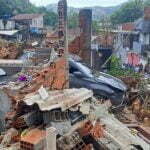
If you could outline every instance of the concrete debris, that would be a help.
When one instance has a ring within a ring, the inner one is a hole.
[[[20,53],[19,50],[21,48],[19,44],[11,43],[10,43],[6,41],[0,40],[0,59],[13,59],[17,58],[17,57],[19,54]]]
[[[106,78],[99,79],[101,81],[96,80],[93,74],[88,74],[88,72],[92,72],[85,67],[82,68],[88,71],[86,76],[93,76],[93,78],[86,78],[91,81],[88,87],[86,82],[84,87],[78,85],[83,80],[79,80],[83,77],[80,72],[76,72],[76,69],[72,68],[72,72],[75,71],[78,78],[77,88],[69,88],[69,76],[67,25],[67,4],[66,0],[60,0],[58,4],[58,23],[57,36],[53,35],[55,42],[47,41],[48,38],[41,42],[41,47],[37,48],[40,43],[39,41],[28,41],[32,47],[25,47],[23,54],[19,59],[15,59],[19,54],[18,50],[20,46],[19,44],[9,43],[5,41],[0,42],[0,69],[2,78],[0,78],[0,150],[132,150],[150,150],[150,85],[150,81],[142,78],[136,79],[131,77],[121,78],[128,86],[128,92],[126,93],[119,92],[120,88],[116,90],[123,99],[121,106],[114,106],[110,103],[112,99],[107,97],[106,90],[113,95],[114,91],[108,89],[112,82],[107,81],[107,85],[106,87],[103,81],[108,79]],[[82,59],[89,64],[90,51],[91,47],[91,32],[92,12],[88,9],[84,9],[79,12],[81,34],[72,40],[70,47],[75,55],[77,50]],[[6,70],[14,70],[17,68],[16,74],[8,74]],[[93,84],[99,84],[96,82],[101,82],[102,86],[99,88]],[[100,95],[94,95],[94,91],[101,91]],[[71,56],[77,60],[79,60],[78,56],[73,55]],[[118,79],[108,76],[108,77],[112,78],[119,83]],[[45,41],[48,48],[43,47]],[[42,40],[47,37],[42,36]],[[119,86],[120,84],[115,85],[115,87]],[[90,87],[95,89],[92,91]],[[116,100],[115,96],[111,96]]]
[[[58,91],[52,91],[48,92],[49,96],[47,99],[43,100],[41,98],[39,94],[32,95],[30,94],[26,96],[23,100],[26,104],[31,106],[31,105],[35,104],[39,104],[38,105],[41,111],[49,111],[53,109],[62,109],[60,110],[64,111],[71,107],[81,103],[88,99],[90,99],[93,95],[92,91],[85,89],[64,89],[66,90]],[[61,102],[60,100],[61,98]]]

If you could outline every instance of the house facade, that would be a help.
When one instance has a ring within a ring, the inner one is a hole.
[[[0,30],[13,30],[15,27],[15,22],[11,20],[7,19],[9,20],[0,19]]]
[[[128,63],[132,65],[137,65],[141,63],[144,65],[145,65],[148,59],[149,57],[150,59],[150,7],[148,7],[144,9],[144,16],[136,21],[131,23],[126,23],[119,26],[118,31],[115,42],[115,46],[114,46],[116,51],[116,55],[121,58],[123,64],[124,63]],[[131,59],[132,57],[132,61]]]
[[[34,39],[38,40],[42,37],[45,32],[43,28],[44,28],[43,18],[43,14],[19,14],[17,15],[12,17],[8,16],[4,16],[0,18],[0,37],[7,40],[20,41],[26,41]]]
[[[135,24],[136,26],[135,25],[135,30],[139,32],[139,42],[138,42],[141,53],[144,57],[150,57],[150,7],[146,7],[144,10],[144,17],[138,20]]]
[[[19,14],[17,15],[12,17],[11,20],[15,22],[16,29],[17,28],[26,28],[31,32],[36,33],[40,33],[41,31],[44,27],[43,14]]]

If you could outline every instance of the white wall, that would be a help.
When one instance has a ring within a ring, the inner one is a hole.
[[[148,33],[146,34],[140,34],[140,41],[142,45],[149,45],[150,43],[150,34]]]
[[[145,44],[148,45],[150,44],[150,35],[148,34],[146,34],[145,37]]]
[[[30,27],[43,28],[44,24],[43,26],[43,16],[40,17],[32,19],[32,25],[31,23]]]
[[[4,27],[3,22],[4,21],[0,20],[0,30],[4,30]]]
[[[6,26],[5,25],[5,30],[11,30],[15,29],[15,22],[13,21],[9,21],[8,19]],[[0,30],[4,30],[4,27],[3,20],[0,20]]]
[[[5,29],[7,30],[11,30],[15,29],[15,22],[13,21],[7,21],[7,23]]]

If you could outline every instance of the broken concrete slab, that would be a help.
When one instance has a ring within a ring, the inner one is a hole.
[[[38,104],[39,107],[41,111],[48,111],[59,108],[63,111],[64,111],[69,108],[83,102],[88,99],[92,97],[93,96],[93,92],[90,90],[83,88],[79,89],[67,89],[60,91],[50,91],[48,92],[49,96],[46,100],[43,100],[41,99],[39,94],[37,93],[26,95],[23,101],[28,105]]]

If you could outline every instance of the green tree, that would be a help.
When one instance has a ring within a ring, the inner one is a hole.
[[[92,23],[92,32],[94,33],[98,33],[99,29],[99,23],[100,25],[99,21],[93,20]]]
[[[114,24],[118,24],[128,22],[132,22],[139,18],[143,16],[143,9],[144,5],[143,0],[132,0],[124,4],[115,12],[111,15],[111,22]]]
[[[145,0],[144,2],[144,6],[150,6],[150,0]]]
[[[73,28],[77,28],[79,24],[78,13],[73,12],[73,13],[70,14],[68,18],[68,28],[72,29]]]
[[[57,24],[58,20],[57,14],[53,12],[47,11],[48,10],[44,7],[37,7],[34,5],[30,3],[27,6],[25,2],[26,1],[18,0],[0,0],[0,16],[9,15],[15,15],[21,13],[40,13],[44,14],[44,21],[45,25],[54,26]]]
[[[56,26],[56,25],[58,22],[58,15],[56,13],[52,12],[46,12],[44,16],[44,24],[47,25],[52,26],[52,27]]]

